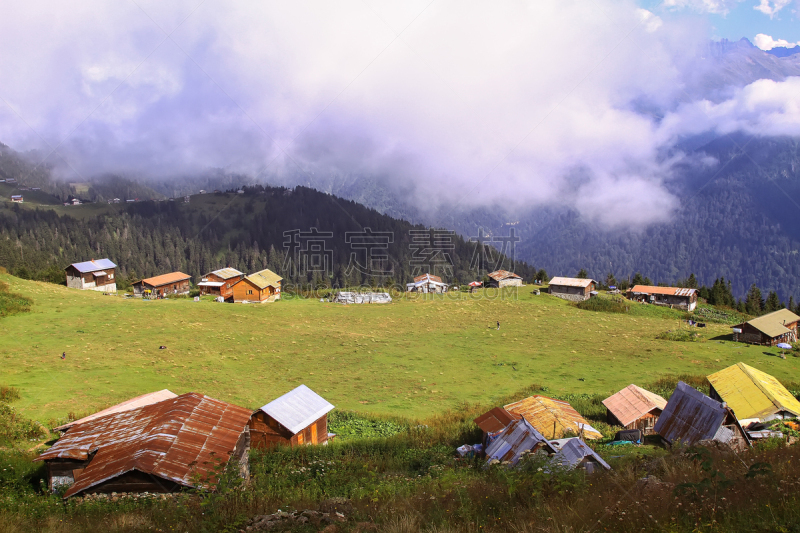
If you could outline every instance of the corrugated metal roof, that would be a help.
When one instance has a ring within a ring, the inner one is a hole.
[[[282,278],[275,273],[268,269],[263,270],[249,275],[244,278],[252,283],[261,290],[269,286],[277,288]]]
[[[142,280],[142,283],[155,287],[190,279],[192,279],[190,275],[180,272],[174,272],[165,274],[145,279]]]
[[[644,294],[655,294],[679,296],[688,297],[695,293],[697,289],[670,287],[651,286],[641,285],[635,285],[629,292]]]
[[[513,414],[500,407],[496,407],[473,420],[478,425],[480,429],[487,433],[494,433],[502,430],[513,421],[521,418],[521,416]]]
[[[425,274],[417,276],[414,278],[414,282],[417,283],[424,281],[433,281],[439,283],[443,283],[441,278],[438,276],[432,275],[428,273]]]
[[[584,458],[589,457],[608,470],[612,469],[597,453],[578,437],[573,437],[560,444],[559,448],[553,460],[558,463],[563,467],[570,469],[574,469],[580,465]]]
[[[486,450],[487,460],[492,460],[507,461],[513,465],[517,464],[523,452],[531,450],[541,443],[550,452],[555,451],[544,436],[538,431],[527,421],[524,419],[515,420],[510,423],[502,434],[490,444]]]
[[[488,277],[496,281],[504,280],[510,278],[515,278],[522,279],[521,276],[509,271],[503,270],[499,270],[488,274]]]
[[[243,276],[245,274],[232,267],[227,267],[222,269],[216,270],[210,273],[224,279],[228,279],[239,276]]]
[[[218,282],[202,281],[197,284],[198,286],[217,287],[221,287],[226,284],[224,283],[226,282]]]
[[[82,418],[54,428],[55,430],[62,431],[66,430],[72,427],[106,415],[122,412],[153,404],[165,400],[177,397],[178,396],[167,389],[145,394],[125,401]]]
[[[713,439],[724,422],[728,411],[720,402],[714,400],[685,383],[680,381],[655,425],[654,430],[670,443],[682,442],[691,445],[701,440]]]
[[[305,385],[301,385],[259,409],[270,416],[294,434],[304,429],[334,408],[335,407]]]
[[[196,393],[190,393],[136,409],[101,417],[74,427],[53,446],[34,460],[66,459],[83,460],[92,459],[64,496],[69,497],[131,471],[138,471],[168,480],[184,486],[194,486],[198,479],[215,480],[217,460],[227,461],[233,451],[251,416],[250,410]]]
[[[617,393],[607,398],[602,402],[613,415],[621,422],[623,426],[627,426],[655,409],[662,410],[666,407],[667,401],[662,397],[632,384]]]
[[[565,433],[570,432],[577,436],[583,428],[585,438],[592,439],[602,438],[602,434],[591,426],[569,403],[543,396],[536,395],[505,406],[506,411],[523,416],[534,427],[545,435],[549,435],[555,438],[565,437]]]
[[[791,332],[783,324],[791,324],[800,321],[800,317],[785,308],[777,311],[758,317],[745,323],[764,333],[770,337],[776,337]],[[733,327],[741,327],[741,324]]]
[[[584,288],[595,282],[595,280],[589,279],[580,278],[558,277],[554,277],[549,281],[549,285],[565,286],[574,287],[580,287]]]
[[[74,263],[70,265],[75,268],[82,273],[98,271],[99,270],[116,268],[117,265],[108,259],[100,259],[98,260],[94,260],[83,262],[78,263]]]
[[[722,399],[732,409],[739,420],[754,418],[763,419],[782,411],[788,411],[796,416],[800,416],[800,402],[774,377],[741,362],[708,376],[708,380]]]

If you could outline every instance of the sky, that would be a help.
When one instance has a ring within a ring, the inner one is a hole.
[[[245,174],[255,181],[328,187],[340,176],[366,176],[410,192],[419,207],[436,210],[444,203],[514,209],[558,204],[606,227],[639,227],[670,220],[680,201],[669,189],[677,167],[715,165],[714,161],[673,150],[676,141],[686,135],[743,131],[758,135],[800,135],[800,92],[796,78],[733,87],[714,98],[704,96],[696,80],[711,67],[705,59],[709,39],[746,37],[770,47],[781,39],[797,42],[797,1],[674,0],[658,3],[630,0],[483,3],[448,0],[299,2],[205,0],[108,2],[91,0],[69,5],[53,0],[29,0],[0,7],[0,141],[51,166],[57,177],[82,182],[105,173],[161,177],[193,175],[214,167]],[[650,209],[608,208],[610,201],[632,195],[651,205]]]

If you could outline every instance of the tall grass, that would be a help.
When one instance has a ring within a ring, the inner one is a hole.
[[[30,307],[33,302],[31,299],[16,293],[11,292],[8,284],[4,282],[0,281],[0,318],[16,314],[30,311]]]

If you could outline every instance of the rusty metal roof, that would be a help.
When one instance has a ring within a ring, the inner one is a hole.
[[[427,273],[414,277],[414,283],[418,283],[422,281],[433,281],[439,283],[443,283],[441,277],[433,275]]]
[[[675,296],[688,297],[695,293],[697,289],[670,287],[651,286],[641,285],[636,285],[629,291],[633,293],[650,294],[671,295]]]
[[[153,287],[157,287],[168,284],[191,279],[190,275],[180,272],[174,272],[165,274],[141,280],[143,283]]]
[[[602,402],[613,415],[625,426],[629,425],[643,416],[655,410],[663,410],[667,404],[667,400],[660,396],[632,384],[615,394],[607,398]]]
[[[770,337],[777,337],[791,332],[784,324],[792,324],[800,321],[800,317],[785,308],[780,310],[758,317],[747,322],[746,323]],[[741,324],[733,327],[741,327]]]
[[[170,400],[166,400],[136,409],[104,416],[74,427],[53,446],[38,457],[36,461],[58,459],[91,460],[64,496],[69,497],[131,471],[138,471],[168,480],[184,486],[195,486],[198,480],[214,481],[217,460],[227,461],[234,449],[252,414],[251,410],[194,393],[187,393]]]
[[[521,416],[513,414],[500,407],[496,407],[473,420],[485,433],[494,433],[502,430],[513,421],[521,418]]]
[[[702,440],[714,439],[726,442],[727,433],[721,431],[729,411],[726,406],[698,391],[680,380],[677,386],[656,424],[654,430],[670,443],[680,442],[690,445]]]
[[[215,275],[223,279],[228,279],[239,276],[244,276],[244,273],[237,270],[237,269],[231,267],[227,267],[222,269],[216,270],[210,273]]]
[[[488,277],[496,281],[499,281],[510,278],[515,278],[522,279],[521,276],[509,271],[503,270],[498,270],[488,274]]]
[[[535,395],[503,407],[511,413],[523,416],[532,426],[545,435],[549,435],[553,438],[561,438],[570,432],[575,435],[579,434],[582,428],[586,439],[597,439],[602,438],[602,434],[591,426],[569,403],[539,395]]]
[[[558,286],[579,287],[583,288],[588,287],[591,283],[596,283],[595,280],[586,278],[553,277],[549,282],[550,286],[554,285]]]
[[[509,461],[513,466],[518,462],[523,452],[531,450],[540,444],[546,447],[547,450],[551,452],[555,451],[544,436],[531,425],[528,421],[523,418],[511,422],[503,433],[488,446],[486,450],[487,460]]]
[[[755,418],[764,419],[783,411],[787,411],[796,416],[800,416],[800,402],[774,377],[741,362],[708,376],[708,380],[715,390],[734,412],[739,420]]]
[[[125,401],[85,417],[54,428],[55,430],[64,431],[72,427],[106,415],[122,412],[153,404],[161,401],[177,397],[178,396],[167,389],[145,394]]]

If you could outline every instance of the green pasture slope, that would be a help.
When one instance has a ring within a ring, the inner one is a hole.
[[[677,342],[655,338],[661,333],[679,326],[678,314],[667,311],[637,316],[583,311],[550,295],[532,296],[529,288],[522,289],[516,299],[473,298],[465,294],[458,299],[398,300],[388,305],[339,305],[297,298],[264,305],[223,304],[210,301],[175,300],[145,301],[105,295],[0,275],[13,291],[33,299],[32,312],[0,318],[0,383],[21,388],[23,398],[16,404],[24,414],[47,423],[73,413],[79,416],[146,392],[167,388],[177,393],[196,391],[254,409],[304,382],[339,408],[420,418],[466,403],[489,402],[535,384],[547,387],[551,394],[609,393],[631,383],[645,384],[664,374],[707,374],[741,360],[787,381],[800,381],[800,358],[776,358],[777,350],[752,347],[712,338],[729,335],[729,326],[709,324],[702,342]]]

